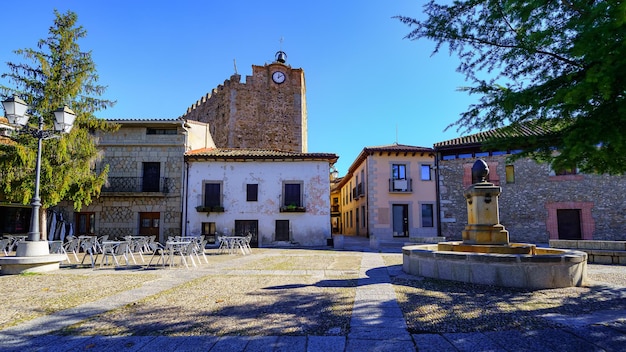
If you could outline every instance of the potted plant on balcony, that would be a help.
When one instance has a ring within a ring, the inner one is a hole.
[[[210,212],[211,208],[210,206],[206,206],[200,205],[201,206],[196,206],[197,213],[198,212]]]
[[[281,212],[305,212],[305,208],[301,206],[296,206],[298,205],[291,203],[293,204],[291,204],[281,207]]]
[[[196,209],[199,212],[224,212],[225,210],[223,206],[208,206],[200,205],[202,206],[197,206]]]

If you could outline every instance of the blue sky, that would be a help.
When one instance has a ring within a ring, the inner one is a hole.
[[[304,70],[307,93],[309,152],[326,152],[339,154],[337,169],[342,176],[364,147],[395,143],[429,147],[437,142],[458,137],[455,127],[444,132],[475,99],[456,89],[467,84],[462,74],[456,72],[458,61],[445,50],[431,57],[433,43],[428,41],[410,41],[403,38],[411,29],[392,17],[398,14],[421,18],[423,1],[414,0],[374,1],[285,1],[277,2],[232,0],[228,1],[90,0],[22,0],[3,5],[2,25],[4,34],[0,46],[0,72],[7,72],[6,61],[24,61],[12,52],[21,48],[35,48],[38,40],[47,36],[54,17],[53,10],[77,12],[79,24],[87,30],[87,37],[79,42],[81,49],[92,51],[101,84],[108,86],[105,98],[118,101],[115,107],[96,113],[100,118],[175,118],[181,116],[191,104],[232,75],[235,69],[243,76],[251,74],[251,65],[262,65],[274,61],[274,54],[281,49],[287,53],[287,64]],[[13,15],[9,15],[9,6],[14,6]]]

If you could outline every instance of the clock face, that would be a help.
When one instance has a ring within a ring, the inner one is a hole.
[[[280,84],[284,82],[285,80],[285,73],[284,73],[280,71],[276,71],[272,74],[272,78],[275,83]]]

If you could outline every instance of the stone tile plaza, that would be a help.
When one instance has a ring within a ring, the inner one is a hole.
[[[63,263],[59,271],[35,275],[0,275],[0,293],[7,300],[0,323],[0,351],[151,351],[156,349],[184,351],[623,351],[626,341],[626,272],[625,266],[590,265],[588,286],[534,291],[445,282],[403,273],[401,247],[383,244],[375,251],[365,239],[346,238],[342,249],[321,248],[254,249],[250,255],[221,253],[215,248],[206,249],[208,264],[202,261],[194,268],[135,265],[123,266],[95,266]]]

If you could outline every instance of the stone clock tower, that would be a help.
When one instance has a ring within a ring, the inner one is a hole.
[[[251,148],[274,149],[296,152],[307,152],[307,123],[306,92],[304,74],[302,68],[294,68],[286,64],[286,53],[278,51],[274,62],[261,66],[252,65],[252,75],[245,78],[245,83],[240,83],[241,75],[235,74],[190,107],[182,118],[209,123],[211,135],[218,148]]]

